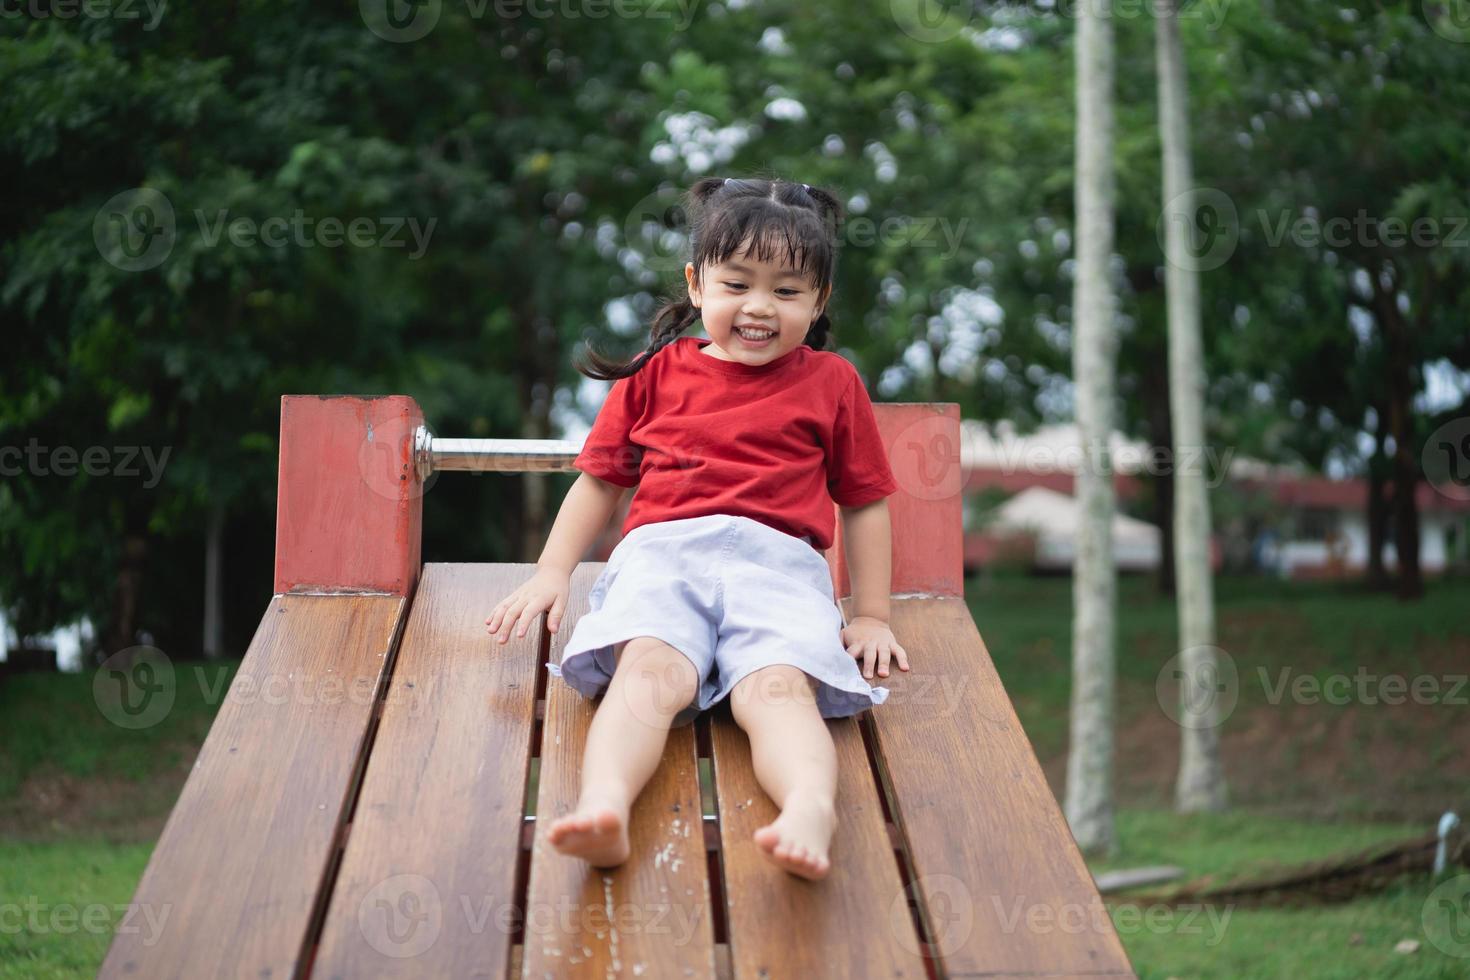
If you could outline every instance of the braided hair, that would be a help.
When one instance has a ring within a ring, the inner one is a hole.
[[[780,180],[707,177],[695,182],[686,195],[693,263],[697,277],[707,265],[720,264],[749,244],[752,257],[767,262],[784,261],[798,270],[820,291],[834,280],[837,230],[844,216],[842,203],[826,189]],[[700,318],[700,311],[693,304],[684,283],[654,314],[649,347],[627,363],[605,358],[588,345],[578,371],[597,380],[612,380],[632,375]],[[832,323],[825,308],[808,331],[803,343],[816,350],[826,350]]]

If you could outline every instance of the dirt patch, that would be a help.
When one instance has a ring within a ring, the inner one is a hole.
[[[1340,818],[1402,820],[1431,824],[1447,809],[1463,810],[1470,802],[1470,755],[1456,747],[1453,712],[1465,710],[1446,705],[1284,704],[1243,706],[1228,719],[1222,734],[1222,752],[1231,804],[1256,811],[1323,819]],[[1171,807],[1180,753],[1180,729],[1157,709],[1119,712],[1126,719],[1117,733],[1116,803],[1121,807]],[[1042,760],[1049,784],[1061,800],[1065,785],[1065,752]]]
[[[0,801],[0,836],[12,841],[49,841],[80,836],[97,836],[114,843],[149,843],[157,840],[187,778],[195,753],[188,752],[179,768],[156,774],[141,782],[109,776],[79,777],[48,768],[29,774],[16,795]]]

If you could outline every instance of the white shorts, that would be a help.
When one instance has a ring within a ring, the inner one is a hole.
[[[605,692],[617,664],[612,647],[637,636],[653,636],[683,652],[703,679],[695,701],[675,715],[671,724],[680,726],[727,697],[737,682],[753,671],[772,664],[793,664],[818,682],[816,702],[823,718],[847,717],[887,700],[888,689],[869,685],[841,640],[842,613],[835,602],[827,559],[806,540],[743,516],[719,514],[640,525],[628,533],[617,545],[589,593],[589,610],[578,619],[558,665],[548,663],[546,668],[589,699]]]

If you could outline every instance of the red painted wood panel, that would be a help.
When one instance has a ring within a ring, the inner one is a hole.
[[[289,396],[282,397],[275,578],[274,592],[375,592],[409,595],[420,567],[423,486],[413,470],[413,431],[424,422],[422,411],[411,397]]]
[[[888,498],[893,543],[892,594],[963,595],[962,474],[960,462],[960,411],[957,403],[874,403],[876,419],[899,489]],[[839,597],[851,595],[839,507],[837,533],[828,555]]]

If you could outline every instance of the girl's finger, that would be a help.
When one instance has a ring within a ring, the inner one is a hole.
[[[883,648],[879,653],[878,664],[878,676],[883,677],[888,676],[889,670],[890,652],[887,648]]]
[[[900,669],[905,671],[909,670],[909,665],[907,660],[906,651],[901,647],[895,647],[895,651]]]
[[[498,629],[507,610],[519,597],[518,593],[512,593],[504,598],[493,608],[491,616],[487,621],[487,625],[491,627],[492,632]]]
[[[499,628],[497,636],[498,641],[503,644],[507,641],[510,631],[513,627],[515,618],[519,610],[518,604],[512,604],[508,609],[506,615]]]
[[[873,678],[874,663],[876,656],[876,649],[871,646],[867,646],[864,651],[864,664],[863,673],[866,678]]]

